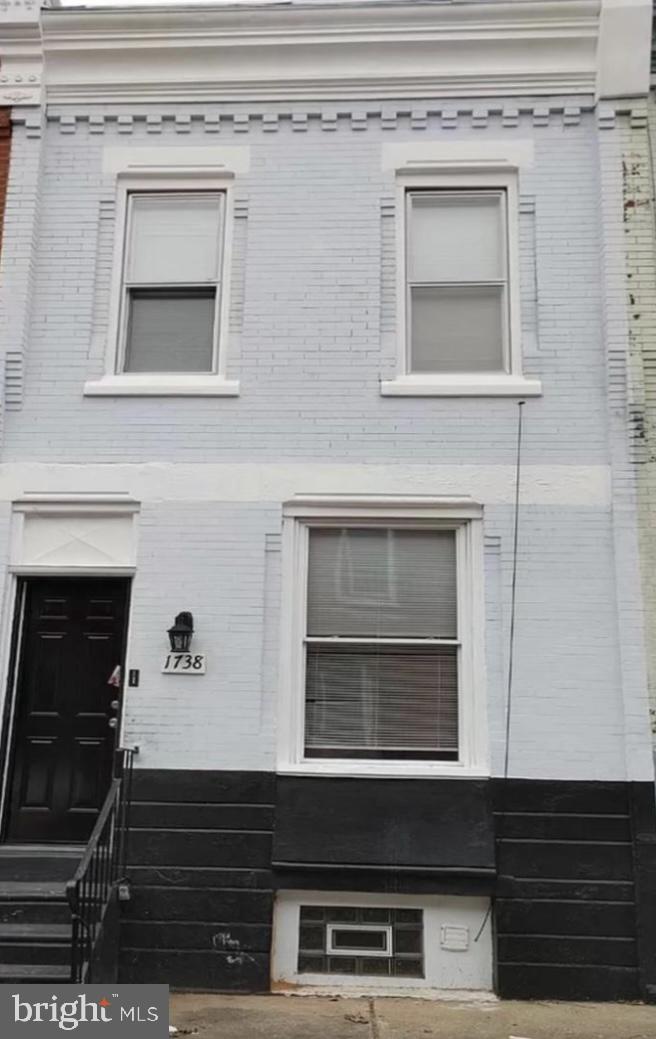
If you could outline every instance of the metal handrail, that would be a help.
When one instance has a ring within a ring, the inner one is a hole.
[[[75,873],[66,886],[66,893],[72,916],[71,981],[81,983],[90,983],[94,950],[100,934],[106,909],[118,884],[125,878],[133,761],[138,748],[120,748],[117,754],[121,755],[120,775],[114,778]]]
[[[81,860],[72,878],[67,882],[67,890],[74,888],[84,878],[100,840],[101,835],[121,787],[122,781],[119,777],[112,781],[111,786],[93,829]]]

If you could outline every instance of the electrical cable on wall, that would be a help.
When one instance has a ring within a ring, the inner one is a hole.
[[[525,401],[518,401],[518,418],[516,452],[514,510],[510,617],[505,722],[505,744],[504,753],[503,784],[501,792],[501,806],[498,815],[498,824],[495,842],[498,847],[503,837],[503,826],[505,815],[505,803],[506,787],[509,769],[513,682],[516,600],[519,532],[521,478],[521,457],[523,430],[523,409]],[[492,904],[491,900],[480,928],[474,939],[478,941],[491,914]]]

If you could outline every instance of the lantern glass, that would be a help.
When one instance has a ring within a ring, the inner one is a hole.
[[[189,650],[191,642],[191,633],[187,631],[182,631],[171,629],[169,632],[171,647],[174,652],[185,652]]]

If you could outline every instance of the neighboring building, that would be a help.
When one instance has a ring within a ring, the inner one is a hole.
[[[0,7],[0,104],[12,104],[13,135],[0,283],[5,309],[0,558],[5,569],[1,656],[6,679],[0,905],[1,977],[63,978],[69,957],[67,906],[48,894],[73,871],[110,787],[113,738],[136,748],[129,844],[131,899],[122,906],[120,970],[126,980],[235,991],[304,986],[379,991],[492,990],[510,997],[656,999],[656,819],[639,546],[639,483],[633,448],[631,269],[631,148],[646,141],[650,10],[644,0],[516,0],[512,3],[339,2],[39,11],[29,0]],[[519,401],[524,401],[511,710],[506,743]],[[185,611],[194,615],[190,656],[170,656],[168,628]]]
[[[2,245],[2,234],[9,169],[11,138],[11,130],[10,109],[7,107],[0,107],[0,250]]]
[[[654,218],[654,201],[656,158],[653,141],[656,128],[656,100],[654,96],[656,53],[652,32],[652,87],[643,111],[636,111],[625,132],[623,164],[624,168],[624,191],[627,319],[629,343],[629,394],[631,451],[637,477],[643,596],[645,609],[646,648],[652,733],[656,746],[656,572],[654,566],[656,555],[656,398],[656,222]]]

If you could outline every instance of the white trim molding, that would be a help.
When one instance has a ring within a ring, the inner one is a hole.
[[[443,141],[439,140],[414,142],[410,141],[384,144],[381,150],[381,166],[383,171],[392,171],[396,174],[423,172],[425,167],[430,172],[451,172],[463,169],[471,173],[481,166],[485,172],[508,169],[515,170],[532,168],[534,161],[534,142],[531,138],[509,139],[500,139]]]
[[[27,489],[36,489],[53,497],[68,496],[73,490],[100,493],[127,494],[143,502],[191,502],[195,501],[275,503],[286,502],[288,511],[306,509],[297,502],[317,502],[325,509],[334,501],[336,509],[347,497],[374,507],[375,501],[388,510],[400,500],[417,500],[418,506],[433,501],[436,508],[453,501],[477,518],[482,510],[476,501],[491,505],[508,505],[514,502],[516,473],[513,464],[497,465],[429,462],[417,463],[390,461],[383,463],[305,462],[251,463],[177,461],[167,462],[57,464],[50,462],[7,462],[0,466],[0,503],[23,498]],[[556,505],[606,510],[610,504],[610,468],[605,465],[525,465],[522,474],[522,500],[525,505]],[[436,487],[444,494],[438,498],[433,497]]]
[[[137,532],[140,504],[126,495],[27,495],[12,503],[12,516],[10,550],[10,570],[17,574],[132,574],[136,566]]]
[[[176,397],[189,396],[238,396],[240,392],[239,380],[228,380],[219,375],[205,374],[187,375],[182,373],[168,374],[141,374],[109,372],[99,380],[90,380],[84,383],[84,396],[156,396],[161,397],[172,396]]]
[[[483,507],[471,499],[423,497],[311,495],[292,499],[283,505],[281,645],[278,744],[278,772],[284,774],[335,775],[396,777],[443,776],[458,778],[489,775],[484,648],[483,539]],[[456,535],[459,653],[458,672],[458,720],[459,744],[458,761],[392,760],[309,758],[304,755],[304,646],[309,532],[312,527],[341,525],[390,526],[454,530]]]
[[[534,397],[542,395],[542,385],[540,380],[526,378],[522,376],[486,374],[469,375],[465,374],[425,376],[412,374],[399,376],[392,380],[381,380],[380,391],[383,396],[417,397],[421,396],[442,397],[452,396],[501,397]]]
[[[98,494],[81,492],[66,495],[50,494],[26,494],[12,503],[12,510],[17,513],[39,513],[47,515],[68,514],[82,512],[86,514],[126,514],[140,512],[140,502],[123,494]]]
[[[638,28],[644,24],[646,0],[495,0],[466,3],[349,2],[302,0],[284,5],[252,4],[104,8],[60,7],[42,12],[43,42],[49,103],[167,102],[230,99],[412,98],[570,95],[613,96],[649,90],[643,59],[649,48],[649,29],[631,35],[629,50],[623,55],[613,37],[613,24],[627,13]],[[598,44],[605,11],[619,6],[604,29],[603,75],[599,74]]]
[[[230,176],[249,172],[250,165],[250,148],[246,146],[193,146],[180,145],[161,147],[106,147],[103,151],[103,173],[112,176],[144,176],[149,170],[154,175],[167,175],[180,176],[186,170],[194,177],[206,175],[210,177]]]
[[[653,8],[652,0],[602,0],[601,5],[598,48],[597,53],[597,80],[596,95],[598,99],[604,99],[643,96],[648,90],[644,85],[649,82],[650,69]]]

